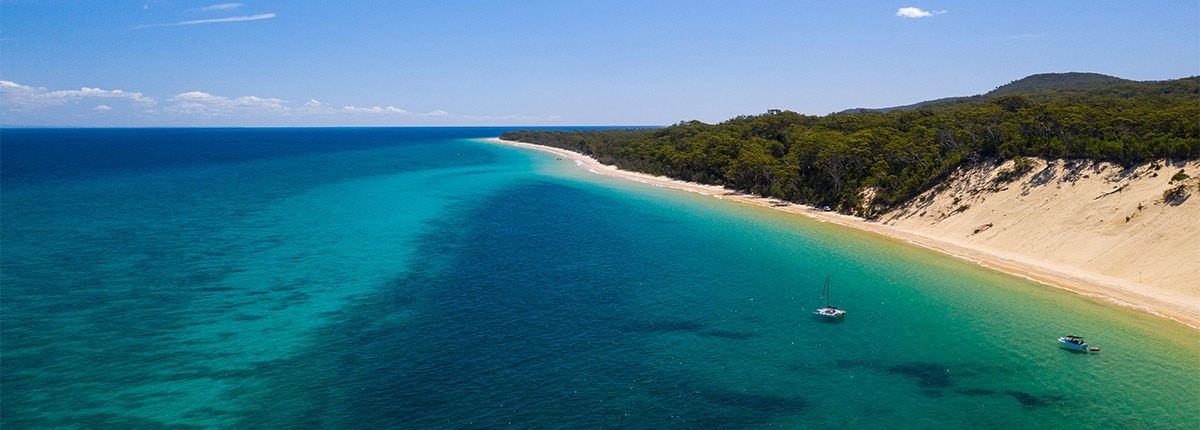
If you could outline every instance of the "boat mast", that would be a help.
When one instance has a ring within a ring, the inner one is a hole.
[[[822,297],[823,301],[822,305],[827,306],[832,302],[829,300],[830,280],[830,274],[827,274],[827,278],[824,287]]]

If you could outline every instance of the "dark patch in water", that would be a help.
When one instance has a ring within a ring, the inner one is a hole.
[[[100,413],[65,418],[31,421],[26,428],[42,427],[47,428],[69,428],[73,427],[90,428],[150,429],[170,428],[175,429],[203,429],[207,426],[176,424],[168,426],[159,421],[116,414]]]
[[[666,333],[685,332],[695,334],[699,336],[738,340],[752,338],[759,335],[755,333],[729,331],[717,329],[706,329],[707,325],[701,322],[695,321],[656,321],[658,322],[634,323],[622,327],[620,331],[624,333]]]
[[[844,369],[863,368],[883,371],[916,379],[918,386],[922,387],[922,393],[928,397],[940,397],[945,394],[939,390],[952,387],[956,384],[951,375],[950,369],[946,366],[935,363],[925,362],[915,362],[899,364],[890,366],[861,360],[848,360],[840,359],[835,361],[837,366]]]
[[[840,368],[856,368],[873,367],[870,362],[859,360],[851,360],[839,359],[835,361],[836,365]]]
[[[821,364],[805,362],[800,363],[788,363],[783,365],[782,369],[789,372],[799,372],[811,375],[824,375],[823,368]]]
[[[236,288],[224,286],[214,285],[213,286],[195,287],[191,289],[192,292],[199,293],[227,292],[235,291],[239,290]]]
[[[705,328],[705,323],[694,321],[659,321],[657,322],[635,323],[622,327],[621,331],[628,333],[659,333],[682,332],[697,332]]]
[[[1019,403],[1027,408],[1033,408],[1045,406],[1057,401],[1061,401],[1064,397],[1056,395],[1037,396],[1024,391],[1010,390],[1001,392],[987,389],[962,389],[954,391],[959,395],[982,396],[1008,395],[1016,399]]]
[[[807,402],[801,398],[793,398],[753,394],[724,390],[705,394],[704,397],[713,402],[723,406],[749,410],[757,413],[770,414],[797,414],[807,407]]]
[[[997,392],[993,390],[983,389],[960,389],[955,392],[962,395],[983,396],[988,396],[997,394]]]
[[[1025,392],[1017,391],[1007,391],[1004,393],[1013,397],[1024,406],[1031,407],[1041,406],[1045,404],[1043,400],[1035,396]]]
[[[862,368],[882,370],[891,373],[915,378],[924,396],[933,398],[942,397],[946,394],[946,389],[956,385],[949,367],[935,363],[923,362],[915,362],[895,365],[886,367],[882,365],[860,360],[836,360],[836,365],[840,368]],[[1025,407],[1030,408],[1042,407],[1064,398],[1054,395],[1038,396],[1022,391],[1010,390],[1001,392],[989,389],[975,388],[954,389],[955,394],[970,396],[984,396],[1007,395],[1012,397]]]
[[[808,403],[804,398],[761,394],[715,388],[703,384],[695,385],[682,379],[679,383],[659,394],[670,402],[679,402],[679,408],[672,411],[674,420],[667,426],[674,428],[741,428],[769,423],[777,417],[799,415],[808,408]]]
[[[471,170],[463,172],[452,176],[469,176],[493,173],[499,171],[495,169],[478,169],[476,170]]]
[[[288,284],[286,285],[282,284],[278,284],[271,287],[271,291],[276,292],[283,292],[294,291],[302,287],[304,284]]]
[[[946,388],[955,385],[950,376],[949,369],[943,366],[934,363],[916,362],[912,363],[898,365],[887,368],[889,372],[911,377],[918,379],[919,386],[927,387]]]
[[[714,329],[706,331],[700,332],[701,335],[705,336],[739,340],[751,338],[758,336],[756,333],[740,332],[734,332]]]
[[[1060,396],[1054,395],[1040,396],[1036,396],[1026,392],[1020,391],[1011,390],[1003,392],[1011,396],[1024,406],[1028,408],[1032,408],[1046,406],[1053,402],[1060,401],[1064,398]]]

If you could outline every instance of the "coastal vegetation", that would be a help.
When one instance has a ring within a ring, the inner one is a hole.
[[[1200,157],[1200,76],[1167,81],[1138,82],[1092,74],[1047,74],[1016,81],[979,96],[944,99],[900,108],[873,110],[861,109],[814,117],[775,109],[760,115],[741,116],[716,124],[687,121],[663,128],[572,131],[523,130],[503,134],[503,138],[576,151],[621,168],[695,182],[719,185],[772,198],[833,208],[868,218],[894,207],[934,186],[960,166],[990,159],[1016,159],[1009,180],[1027,172],[1031,165],[1024,158],[1103,160],[1128,165],[1158,159],[1192,159]]]

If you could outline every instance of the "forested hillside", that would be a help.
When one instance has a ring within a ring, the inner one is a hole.
[[[1107,75],[1092,73],[1048,73],[1034,75],[1003,85],[985,95],[992,96],[997,96],[1015,93],[1023,93],[1062,90],[1083,90],[1123,83],[1135,83],[1135,82]]]
[[[691,121],[659,129],[573,131],[516,131],[504,134],[502,138],[574,150],[621,168],[702,183],[722,185],[747,192],[809,204],[834,206],[840,211],[869,217],[903,202],[934,185],[961,164],[988,158],[1040,157],[1047,158],[1081,158],[1113,161],[1128,165],[1153,158],[1200,158],[1200,76],[1169,81],[1139,82],[1121,80],[1081,90],[1052,89],[979,96],[925,104],[920,109],[849,113],[814,116],[775,110],[756,116],[742,116],[714,125]]]

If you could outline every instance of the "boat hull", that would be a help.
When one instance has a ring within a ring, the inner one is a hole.
[[[1078,343],[1072,342],[1066,338],[1059,338],[1058,341],[1066,348],[1083,351],[1089,351],[1089,347],[1087,343]]]
[[[839,309],[826,307],[826,308],[819,309],[813,312],[814,316],[833,319],[844,318],[845,314],[845,311]]]

